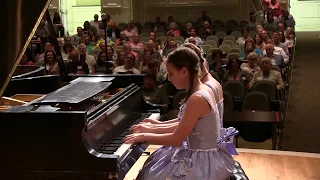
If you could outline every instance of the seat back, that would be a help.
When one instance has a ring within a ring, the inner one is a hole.
[[[276,100],[278,99],[277,94],[277,89],[275,84],[269,81],[265,80],[261,81],[257,81],[254,85],[253,84],[252,91],[257,91],[265,93],[269,98],[271,100]]]
[[[228,92],[224,91],[223,94],[224,105],[224,109],[228,111],[233,111],[234,109],[234,101],[232,95]]]
[[[241,81],[231,80],[233,81],[228,81],[225,83],[224,83],[223,87],[223,91],[225,92],[229,92],[232,96],[234,98],[239,99],[243,99],[244,95],[245,97],[246,89],[244,83]]]
[[[246,95],[243,100],[242,110],[252,110],[269,111],[270,109],[270,100],[268,96],[265,93],[256,91],[255,92],[251,92]]]

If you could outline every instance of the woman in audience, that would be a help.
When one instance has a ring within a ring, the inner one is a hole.
[[[242,60],[247,60],[247,57],[249,53],[254,52],[254,51],[253,47],[248,46],[250,47],[245,47],[243,52],[241,53],[240,58]]]
[[[276,70],[272,70],[271,67],[272,67],[271,60],[271,59],[267,57],[263,57],[260,61],[261,67],[261,71],[257,71],[254,75],[252,79],[249,84],[249,88],[252,88],[254,84],[258,81],[268,80],[269,81],[273,82],[276,86],[278,90],[283,89],[284,89],[284,84],[281,75],[281,73]]]
[[[274,29],[275,31],[278,27],[278,21],[275,20],[273,16],[273,14],[270,10],[267,14],[267,18],[264,26],[266,29],[266,27],[270,27]]]
[[[117,60],[117,55],[118,54],[114,55],[115,53],[114,49],[110,46],[107,47],[107,52],[108,60],[113,62],[114,64]]]
[[[164,46],[162,56],[167,56],[168,54],[169,49],[170,51],[170,42],[172,42],[173,41],[174,43],[174,37],[170,36],[168,36],[167,39],[167,41]]]
[[[93,43],[97,42],[100,38],[101,37],[98,37],[94,31],[90,28],[89,30],[88,28],[88,34],[90,38],[90,42],[94,42]]]
[[[165,82],[166,78],[162,73],[159,73],[159,66],[158,62],[154,61],[155,60],[151,60],[148,64],[148,72],[156,76],[156,81],[158,85],[162,85]]]
[[[245,42],[244,47],[244,51],[241,52],[240,57],[244,59],[247,59],[247,56],[250,52],[251,51],[252,53],[251,48],[252,48],[256,54],[260,57],[262,57],[263,54],[262,53],[261,49],[256,47],[256,45],[252,39],[250,38],[248,38]]]
[[[153,42],[155,42],[155,46],[154,47],[155,51],[159,52],[160,55],[164,54],[163,53],[163,51],[161,47],[161,41],[162,40],[158,39]]]
[[[106,53],[102,51],[101,51],[98,56],[97,62],[97,66],[95,72],[95,74],[103,74],[107,73],[107,66],[106,57]]]
[[[281,16],[281,7],[279,2],[276,1],[278,0],[263,0],[263,3],[267,4],[268,8],[268,10],[272,12],[274,18],[279,18],[277,17]]]
[[[255,36],[254,43],[256,46],[256,48],[261,50],[262,53],[265,49],[265,45],[266,45],[262,40],[262,38],[260,34],[258,34]]]
[[[254,73],[260,70],[260,66],[259,68],[258,63],[259,58],[258,55],[254,52],[250,52],[252,53],[249,53],[247,57],[248,61],[247,63],[242,63],[240,67],[243,72],[248,75],[248,81],[249,83],[252,77],[253,77]]]
[[[245,84],[248,79],[249,79],[247,73],[243,71],[240,69],[241,63],[242,62],[238,59],[232,58],[234,59],[229,59],[228,65],[227,66],[227,70],[225,74],[224,75],[223,81],[224,83],[232,80],[243,81]]]
[[[171,22],[169,28],[168,32],[167,30],[167,35],[174,36],[180,36],[180,32],[177,28],[177,24],[175,22]]]
[[[126,26],[126,30],[125,28],[124,33],[126,36],[127,37],[130,39],[133,39],[134,36],[138,34],[134,29],[131,28],[133,28],[131,23],[128,23]]]
[[[119,52],[119,54],[115,64],[114,67],[125,65],[124,64],[126,57],[126,53],[124,51],[120,51],[122,52]]]
[[[279,35],[280,41],[281,43],[285,43],[286,39],[286,37],[285,37],[283,32],[281,31],[279,31]]]
[[[53,21],[52,20],[53,24],[55,24],[57,27],[58,33],[58,37],[64,37],[64,29],[63,25],[59,12],[55,12],[54,14]]]
[[[50,75],[58,75],[60,71],[59,68],[58,63],[56,59],[56,55],[55,52],[51,51],[47,51],[45,54],[44,61],[45,64],[44,65],[46,69],[47,74]]]
[[[87,35],[88,35],[88,33],[89,29],[95,28],[93,26],[92,28],[89,22],[90,21],[85,21],[83,25],[83,33]]]
[[[294,45],[294,33],[291,29],[290,31],[287,31],[285,41],[285,45],[289,48],[287,49],[292,49]]]
[[[208,179],[223,180],[229,178],[234,167],[234,161],[226,148],[226,143],[221,146],[215,144],[221,138],[217,136],[221,129],[221,125],[220,114],[222,114],[217,107],[217,104],[221,104],[215,98],[211,88],[201,83],[198,73],[200,72],[200,60],[194,51],[188,48],[183,47],[178,49],[169,55],[167,67],[170,73],[169,79],[178,89],[187,89],[189,92],[184,105],[180,108],[180,112],[177,119],[172,121],[180,121],[171,127],[166,126],[162,129],[157,127],[152,133],[135,133],[124,138],[125,143],[146,141],[152,143],[170,145],[169,148],[161,148],[148,159],[137,179],[183,179],[187,180],[200,179]],[[197,146],[201,141],[202,147]],[[206,159],[205,163],[199,159]],[[182,160],[180,159],[187,159],[187,162]],[[213,108],[216,113],[212,113]],[[190,120],[195,122],[190,124]],[[215,150],[206,150],[213,148]],[[197,140],[198,143],[192,142]],[[185,141],[188,137],[189,141]]]
[[[150,32],[149,35],[149,40],[156,41],[157,37],[156,39],[156,33],[154,32]]]
[[[139,64],[139,68],[138,68],[141,73],[146,73],[148,70],[148,64],[151,60],[151,52],[147,50],[145,50],[143,55],[143,59],[141,60]]]
[[[151,53],[151,59],[154,59],[161,60],[161,56],[159,52],[157,51],[155,51],[154,44],[155,43],[151,40],[149,40],[146,45],[146,49]]]
[[[211,63],[209,63],[209,72],[212,73],[217,73],[219,77],[220,81],[223,78],[224,74],[226,71],[225,66],[222,61],[223,54],[221,50],[219,48],[218,50],[214,50],[212,53],[212,58],[213,62]]]
[[[242,32],[242,36],[237,39],[236,42],[237,45],[244,45],[246,40],[247,40],[248,36],[248,32],[249,34],[248,29],[243,29]]]
[[[32,66],[36,64],[32,61],[31,54],[31,53],[29,49],[27,49],[21,59],[19,63],[19,65],[21,65]]]

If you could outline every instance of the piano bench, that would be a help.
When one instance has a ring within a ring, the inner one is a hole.
[[[230,178],[228,179],[231,180],[249,180],[249,179],[246,175],[239,162],[236,161],[235,164],[235,168]]]

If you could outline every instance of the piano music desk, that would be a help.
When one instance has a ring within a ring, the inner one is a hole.
[[[265,150],[251,149],[244,149],[240,148],[236,150],[239,152],[239,155],[233,156],[235,160],[239,162],[249,179],[256,180],[316,180],[320,179],[320,154],[306,153],[295,152],[285,151]],[[134,180],[138,174],[139,171],[148,157],[145,153],[139,159],[127,174],[124,180]],[[150,145],[146,151],[147,152],[152,152],[162,146],[156,145]]]

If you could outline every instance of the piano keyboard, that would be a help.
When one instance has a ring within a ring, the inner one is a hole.
[[[160,113],[144,113],[146,114],[141,114],[140,117],[137,118],[126,126],[124,131],[122,131],[122,133],[116,136],[112,141],[107,144],[104,145],[99,151],[100,153],[109,154],[119,155],[119,160],[121,161],[125,158],[127,154],[129,154],[132,149],[134,146],[134,144],[124,144],[123,142],[123,138],[127,135],[131,134],[130,128],[134,125],[135,125],[141,122],[146,118],[148,118],[158,120],[160,119]]]

